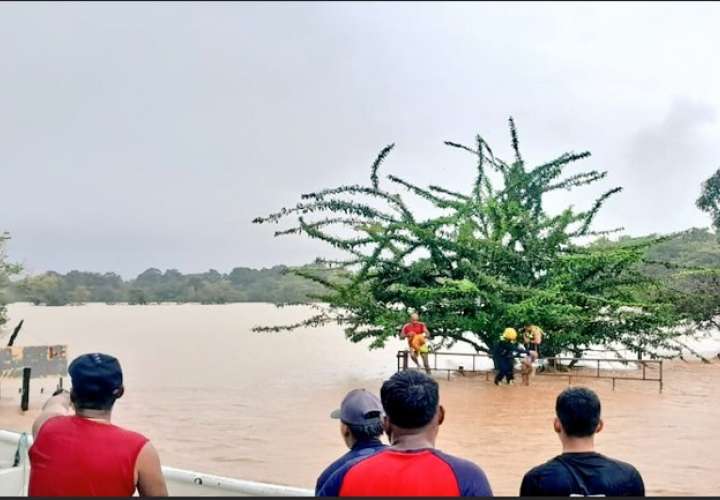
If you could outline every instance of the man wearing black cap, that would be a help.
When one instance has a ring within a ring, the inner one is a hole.
[[[325,481],[338,469],[347,463],[357,458],[370,455],[386,447],[379,439],[384,432],[383,423],[384,414],[381,401],[378,397],[364,389],[357,389],[348,393],[342,402],[340,409],[333,411],[330,416],[340,420],[340,432],[345,443],[350,450],[325,469],[318,479],[316,485],[316,493],[320,490]]]
[[[42,412],[33,425],[34,444],[29,451],[31,467],[28,496],[132,496],[136,489],[141,496],[167,496],[167,489],[161,469],[158,453],[146,437],[111,424],[111,414],[114,403],[124,394],[122,370],[117,359],[107,354],[94,353],[81,355],[72,362],[68,370],[72,383],[71,392],[57,392],[44,406]]]

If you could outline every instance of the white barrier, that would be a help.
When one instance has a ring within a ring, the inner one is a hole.
[[[163,471],[167,484],[170,496],[313,496],[313,491],[307,489],[249,481],[163,466]],[[14,457],[20,441],[21,434],[0,429],[0,496],[23,496],[27,494],[27,481],[29,473],[29,466],[26,456],[21,457],[21,465],[17,467],[12,467]],[[28,436],[28,446],[32,445],[32,437]]]
[[[16,468],[0,469],[0,496],[7,497],[26,496],[27,492],[25,486],[25,480],[23,468],[15,467]]]

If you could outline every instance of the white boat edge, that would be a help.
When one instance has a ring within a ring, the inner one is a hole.
[[[236,479],[166,466],[162,466],[163,471],[168,487],[170,496],[313,496],[314,492],[308,489]],[[20,463],[16,467],[12,467],[13,460],[16,452],[21,443],[22,434],[0,429],[0,496],[27,496],[27,486],[30,468],[26,450],[32,445],[32,436],[27,435],[27,446],[21,449]]]

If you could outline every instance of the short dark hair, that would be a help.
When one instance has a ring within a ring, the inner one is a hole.
[[[581,387],[574,387],[566,389],[559,394],[556,401],[556,414],[562,425],[565,434],[572,437],[589,437],[595,433],[599,424],[601,415],[601,403],[596,393],[589,389]]]
[[[110,411],[118,397],[111,393],[87,395],[80,395],[73,390],[71,390],[71,400],[75,408],[79,410],[91,410]]]
[[[410,370],[396,373],[381,386],[381,401],[386,414],[391,423],[401,428],[412,429],[424,427],[432,420],[437,411],[439,400],[438,384],[434,379],[418,371]]]
[[[363,425],[346,424],[354,438],[358,441],[369,441],[379,437],[383,434],[384,430],[383,424],[381,420],[377,420],[376,422]]]

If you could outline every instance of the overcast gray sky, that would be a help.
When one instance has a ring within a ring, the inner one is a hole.
[[[709,218],[693,207],[701,182],[720,166],[720,63],[720,3],[642,3],[631,4],[585,3],[512,4],[236,3],[0,4],[0,228],[12,233],[9,255],[31,272],[78,269],[134,275],[148,267],[177,268],[183,272],[304,263],[325,252],[321,245],[296,238],[272,238],[275,227],[251,225],[252,218],[296,202],[300,193],[324,187],[365,181],[371,161],[386,143],[397,142],[384,172],[463,189],[473,177],[472,159],[441,144],[446,139],[469,143],[480,132],[500,154],[510,158],[507,116],[515,116],[526,161],[539,163],[569,150],[590,150],[594,155],[583,167],[610,170],[604,185],[549,201],[552,207],[589,204],[594,194],[618,184],[625,188],[598,217],[596,229],[624,226],[631,235],[709,226]]]

